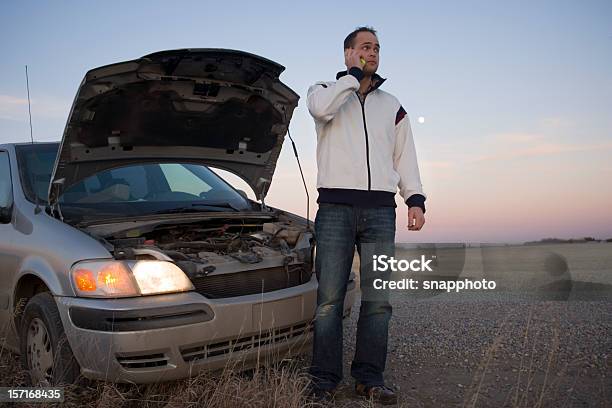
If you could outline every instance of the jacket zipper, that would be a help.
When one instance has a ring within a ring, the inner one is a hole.
[[[368,177],[368,191],[372,190],[371,189],[371,176],[369,156],[369,144],[367,128],[366,123],[365,110],[364,106],[365,102],[365,94],[362,102],[362,100],[359,96],[359,94],[357,94],[358,98],[359,98],[362,110],[363,123],[365,136],[366,150],[366,158]]]

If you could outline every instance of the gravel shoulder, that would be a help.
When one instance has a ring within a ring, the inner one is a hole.
[[[391,290],[393,316],[390,322],[387,364],[385,375],[386,383],[399,389],[400,407],[612,407],[612,250],[612,243],[527,246],[498,246],[478,248],[435,248],[412,250],[399,249],[396,255],[407,259],[423,253],[436,257],[436,274],[457,279],[494,279],[498,283],[496,290],[478,290],[455,292],[424,290]],[[357,298],[351,314],[344,322],[344,376],[336,406],[369,406],[354,397],[350,366],[353,357],[360,299]],[[359,275],[359,259],[356,253],[352,271]]]
[[[392,296],[393,314],[390,324],[388,356],[385,377],[387,383],[400,390],[400,406],[421,407],[564,407],[612,407],[612,301],[545,301],[517,299],[500,294],[496,297],[464,296],[460,299],[442,296],[421,299]],[[353,380],[350,376],[350,363],[353,357],[359,302],[358,298],[350,316],[344,322],[344,376],[336,406],[355,406],[358,402],[352,394]]]

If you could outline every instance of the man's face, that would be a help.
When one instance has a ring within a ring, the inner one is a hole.
[[[358,32],[353,43],[353,48],[359,52],[359,54],[367,62],[363,68],[364,73],[371,75],[377,71],[379,64],[379,57],[380,45],[376,36],[376,35],[366,31]]]

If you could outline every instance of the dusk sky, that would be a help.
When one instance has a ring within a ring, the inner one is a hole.
[[[36,141],[60,140],[76,88],[89,68],[132,59],[158,50],[181,48],[228,48],[244,50],[272,59],[287,67],[280,78],[302,97],[291,122],[291,133],[297,145],[310,194],[310,217],[316,213],[316,137],[313,122],[306,107],[306,90],[317,80],[333,80],[337,71],[344,69],[342,39],[357,26],[370,25],[378,30],[381,47],[380,75],[388,79],[382,87],[400,99],[411,121],[427,203],[426,224],[421,232],[406,230],[406,207],[397,194],[397,240],[403,242],[515,242],[551,237],[581,237],[612,238],[612,1],[558,1],[338,2],[193,2],[123,1],[76,2],[0,1],[0,143],[30,139],[24,66],[28,64],[34,135]],[[266,203],[306,216],[306,198],[297,166],[287,137]],[[239,188],[248,189],[244,183],[232,179]]]

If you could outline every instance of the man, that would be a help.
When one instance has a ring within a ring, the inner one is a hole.
[[[407,205],[408,230],[419,231],[424,224],[425,202],[409,120],[397,98],[379,88],[385,80],[377,74],[380,46],[375,29],[360,26],[343,41],[346,70],[338,73],[335,82],[317,82],[308,89],[308,108],[315,121],[317,136],[317,183],[319,208],[315,220],[315,236],[317,241],[316,274],[319,282],[317,306],[314,324],[313,360],[310,369],[313,396],[324,399],[332,399],[336,388],[342,378],[342,318],[344,301],[356,244],[361,260],[361,305],[357,329],[356,350],[350,372],[356,381],[356,394],[392,405],[398,401],[395,392],[384,384],[383,376],[387,351],[388,324],[392,311],[388,298],[388,290],[374,290],[372,283],[375,278],[389,279],[389,272],[375,272],[372,267],[372,255],[394,255],[396,193],[399,185],[400,194]]]

